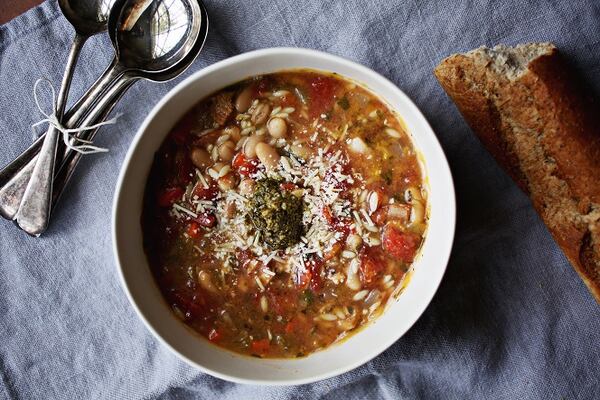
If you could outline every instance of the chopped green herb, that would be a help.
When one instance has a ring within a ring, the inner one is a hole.
[[[349,100],[348,100],[346,96],[344,96],[337,102],[340,107],[345,110],[348,110],[350,106]]]
[[[381,175],[381,178],[385,181],[387,185],[390,185],[392,181],[392,170],[390,169],[386,169],[388,170],[383,170],[380,175]]]
[[[312,303],[314,299],[312,291],[309,289],[305,289],[307,290],[304,290],[302,295],[304,300],[309,307]]]
[[[268,178],[257,182],[257,187],[253,196],[250,201],[250,206],[249,219],[256,229],[260,232],[260,236],[263,242],[272,249],[284,249],[291,246],[300,241],[303,231],[302,221],[304,204],[301,198],[295,196],[289,192],[280,190],[280,185],[277,180]]]

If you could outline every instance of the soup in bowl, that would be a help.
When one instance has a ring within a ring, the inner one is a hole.
[[[338,374],[372,358],[400,337],[423,311],[436,290],[445,268],[454,231],[454,195],[448,167],[435,136],[415,106],[393,84],[366,68],[327,54],[297,49],[270,49],[238,56],[200,71],[174,89],[153,111],[140,130],[127,157],[115,198],[114,237],[116,254],[127,293],[150,329],[179,355],[211,374],[235,381],[284,384],[306,382]]]

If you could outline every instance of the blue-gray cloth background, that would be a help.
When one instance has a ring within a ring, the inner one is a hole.
[[[203,374],[182,362],[154,339],[139,320],[120,287],[110,240],[111,204],[118,171],[134,133],[154,104],[180,80],[163,84],[141,83],[134,86],[116,108],[123,115],[116,126],[103,128],[96,143],[110,148],[109,154],[86,156],[55,214],[48,232],[39,239],[30,238],[6,221],[0,219],[0,399],[183,399],[187,398],[220,399],[398,399],[402,398],[447,399],[600,399],[600,308],[552,239],[527,198],[503,172],[483,148],[432,75],[432,69],[444,56],[487,44],[552,41],[565,53],[597,94],[600,88],[600,3],[596,1],[432,1],[263,1],[205,0],[212,22],[205,50],[185,76],[219,60],[254,49],[277,46],[307,47],[336,54],[364,64],[392,80],[418,104],[432,125],[448,157],[456,184],[459,215],[455,243],[445,278],[431,305],[408,333],[377,358],[351,372],[315,384],[292,387],[263,387],[232,384]],[[42,118],[33,103],[32,88],[36,78],[47,77],[58,87],[73,31],[52,0],[0,27],[0,166],[18,155],[32,140],[30,125]],[[100,74],[113,54],[109,39],[101,34],[87,43],[74,79],[71,99],[77,98]]]

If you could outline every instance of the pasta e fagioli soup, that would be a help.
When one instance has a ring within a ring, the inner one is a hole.
[[[302,357],[347,337],[380,315],[388,301],[402,290],[409,270],[423,242],[427,224],[427,194],[417,154],[400,118],[382,100],[361,86],[338,75],[308,70],[291,70],[251,78],[206,97],[188,112],[174,127],[157,152],[147,184],[142,219],[145,252],[159,288],[176,316],[217,346],[252,356],[285,358]]]

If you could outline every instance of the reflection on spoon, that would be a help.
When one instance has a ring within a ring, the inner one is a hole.
[[[146,0],[142,1],[136,0],[131,2],[122,12],[116,28],[117,51],[121,51],[120,57],[124,65],[131,68],[139,68],[149,71],[161,71],[188,52],[196,40],[200,21],[191,17],[196,10],[194,3],[184,0],[174,0],[169,2]]]

